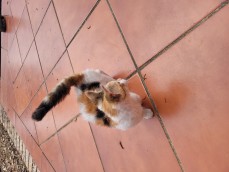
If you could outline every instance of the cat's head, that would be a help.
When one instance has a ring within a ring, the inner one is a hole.
[[[105,86],[102,86],[104,93],[103,98],[107,100],[108,102],[112,103],[116,103],[121,101],[125,99],[127,95],[128,91],[127,87],[127,83],[126,80],[119,79],[119,80],[112,81],[108,82]]]

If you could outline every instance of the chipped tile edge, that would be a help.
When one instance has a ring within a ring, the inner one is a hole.
[[[31,155],[27,149],[23,141],[18,134],[15,128],[9,119],[6,112],[0,103],[0,123],[2,123],[5,129],[9,135],[11,139],[14,144],[15,148],[17,149],[20,154],[22,159],[24,162],[26,166],[28,171],[31,172],[40,172],[38,168],[33,160]]]

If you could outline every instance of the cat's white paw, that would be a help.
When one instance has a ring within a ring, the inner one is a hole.
[[[127,85],[125,84],[127,84],[127,80],[119,78],[117,81],[121,84]]]
[[[153,113],[151,109],[144,108],[144,119],[149,119],[153,117]]]

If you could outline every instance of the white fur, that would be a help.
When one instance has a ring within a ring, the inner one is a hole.
[[[141,102],[140,96],[132,92],[129,92],[129,93],[125,99],[117,104],[116,107],[114,107],[117,111],[117,115],[115,116],[109,115],[111,114],[106,113],[117,125],[116,124],[115,128],[123,130],[127,130],[129,128],[138,124],[143,118],[143,117],[147,116],[147,120],[148,119],[153,116],[153,112],[149,109],[142,107]],[[101,104],[98,108],[100,108],[100,110],[105,111]]]
[[[115,80],[114,79],[102,71],[98,70],[99,69],[94,70],[90,69],[86,69],[88,70],[83,71],[84,76],[84,80],[83,83],[100,82],[101,85],[105,85],[109,82],[113,80]],[[82,115],[85,120],[90,122],[95,123],[96,120],[95,115],[96,114],[91,114],[86,111],[86,108],[84,104],[82,103],[80,103],[80,111]],[[76,86],[76,92],[79,97],[82,93],[82,91],[78,88]]]
[[[95,115],[93,114],[91,114],[86,111],[86,109],[85,105],[81,103],[80,106],[80,111],[82,116],[86,121],[90,122],[95,123],[96,119]]]
[[[106,113],[116,124],[115,128],[123,130],[125,130],[137,124],[144,118],[148,119],[153,116],[153,112],[149,109],[147,109],[143,108],[141,104],[141,100],[140,96],[132,92],[129,92],[124,100],[117,104],[114,108],[117,109],[117,115],[114,117],[109,114],[106,111]],[[88,69],[83,72],[84,76],[84,83],[99,82],[102,84],[100,85],[105,85],[109,82],[115,79],[113,79],[113,78],[103,72],[99,70],[94,70]],[[94,114],[90,114],[87,112],[84,104],[80,103],[80,111],[84,119],[90,122],[91,122],[95,123],[96,119]],[[127,84],[127,80],[121,79],[117,81],[121,83],[122,84]],[[76,91],[79,97],[82,93],[81,89],[76,88]],[[102,106],[102,104],[99,104],[98,108],[101,110],[105,112]]]
[[[102,84],[100,85],[104,85],[106,84],[110,81],[114,80],[113,78],[101,71],[97,69],[96,70],[88,69],[83,72],[83,73],[85,77],[84,78],[84,83],[96,82],[100,82]]]

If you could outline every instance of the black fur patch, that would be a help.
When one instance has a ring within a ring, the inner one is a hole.
[[[98,88],[100,87],[100,83],[98,82],[91,82],[93,83],[81,84],[79,88],[83,91],[89,90],[93,89]]]
[[[110,126],[110,119],[108,117],[104,117],[106,118],[103,118],[104,125],[106,126]]]
[[[51,106],[47,104],[46,104],[43,102],[42,102],[37,109],[33,112],[32,116],[32,120],[33,119],[37,121],[41,121],[43,118],[51,108]]]
[[[96,111],[97,111],[96,116],[96,118],[104,118],[105,117],[105,113],[97,108]]]
[[[32,115],[32,118],[35,120],[39,121],[43,119],[43,118],[47,113],[50,110],[60,102],[69,94],[70,90],[70,86],[68,86],[63,83],[59,85],[56,88],[55,92],[53,92],[49,93],[49,101],[45,102],[42,101],[40,105],[38,107],[34,112]]]
[[[50,95],[50,100],[49,102],[51,107],[54,107],[56,105],[66,97],[66,95],[68,95],[70,91],[70,87],[69,87],[64,84],[60,84],[62,85],[58,85],[55,91],[56,92],[51,92]]]

